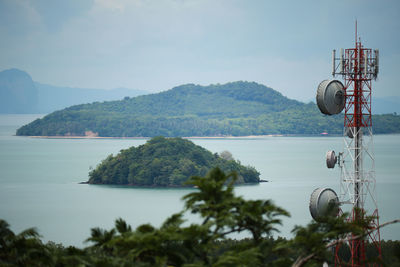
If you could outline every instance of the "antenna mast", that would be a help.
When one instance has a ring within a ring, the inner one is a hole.
[[[332,150],[327,152],[327,167],[332,169],[337,162],[341,169],[339,203],[344,210],[346,204],[349,215],[348,220],[354,222],[361,221],[370,214],[374,218],[365,231],[376,229],[365,238],[351,239],[347,244],[350,250],[350,262],[346,262],[339,256],[346,249],[346,245],[338,245],[335,250],[335,266],[366,266],[366,245],[368,241],[373,244],[377,251],[377,255],[381,258],[381,252],[378,209],[375,188],[376,184],[375,175],[375,161],[373,151],[372,117],[371,108],[372,80],[376,80],[379,70],[379,51],[363,47],[360,40],[357,40],[357,20],[355,26],[355,48],[341,49],[340,58],[336,58],[335,49],[333,53],[333,76],[341,75],[344,82],[340,92],[344,93],[344,123],[343,140],[344,148],[337,158]],[[317,92],[317,103],[322,113],[330,115],[338,113],[325,113],[321,106],[330,100],[318,100],[318,92],[323,81],[320,85]],[[334,102],[339,103],[335,94]],[[335,79],[333,82],[341,83]]]

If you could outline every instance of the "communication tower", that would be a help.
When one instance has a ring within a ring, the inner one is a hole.
[[[361,41],[357,36],[357,23],[356,21],[355,42],[355,48],[340,49],[340,54],[338,58],[334,49],[333,53],[332,76],[340,75],[345,83],[335,80],[325,80],[320,83],[317,90],[317,104],[321,112],[328,115],[338,114],[344,110],[343,151],[337,157],[334,151],[328,151],[326,157],[327,168],[333,168],[337,163],[341,169],[339,197],[332,189],[316,189],[311,196],[310,205],[310,212],[314,219],[318,220],[319,216],[325,215],[328,206],[334,204],[334,211],[344,211],[349,212],[349,221],[356,222],[368,216],[374,217],[366,230],[367,236],[360,238],[350,235],[345,245],[338,245],[335,249],[335,266],[365,266],[366,256],[366,243],[371,242],[376,249],[377,256],[381,259],[381,253],[378,209],[375,188],[376,184],[374,159],[371,105],[372,80],[376,80],[379,72],[379,51],[363,47]],[[350,259],[346,262],[340,257],[339,252],[349,246]]]

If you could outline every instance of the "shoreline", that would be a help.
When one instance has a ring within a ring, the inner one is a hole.
[[[189,186],[181,185],[169,185],[165,186],[149,185],[129,184],[109,184],[95,183],[91,183],[88,181],[84,182],[78,182],[78,184],[83,185],[107,186],[127,187],[128,188],[150,188],[150,189],[154,188],[159,189],[157,188],[176,189],[177,189],[197,188],[196,186],[188,185]],[[262,183],[267,183],[271,182],[270,180],[260,179],[259,182],[249,183],[243,183],[235,184],[235,186],[247,186],[258,185]]]
[[[267,135],[258,135],[236,136],[196,136],[180,137],[186,139],[259,139],[275,137],[340,137],[343,135],[329,134],[273,134]],[[153,137],[105,137],[92,135],[82,136],[23,136],[13,135],[19,137],[25,137],[43,139],[122,139],[141,140],[150,139]],[[175,138],[173,137],[165,137],[168,138]]]
[[[293,135],[275,134],[271,134],[269,135],[259,135],[237,136],[194,136],[182,137],[180,138],[187,139],[258,139],[274,137],[292,137],[313,136],[313,137],[320,136],[327,136],[325,135]],[[130,139],[135,140],[150,139],[153,137],[113,137],[91,136],[20,136],[16,135],[14,136],[21,137],[25,137],[41,139]],[[335,135],[331,135],[329,136],[333,136]]]

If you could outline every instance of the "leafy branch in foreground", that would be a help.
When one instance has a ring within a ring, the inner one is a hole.
[[[158,228],[148,224],[143,224],[134,229],[122,219],[117,219],[112,230],[93,228],[90,237],[86,240],[92,244],[84,249],[65,247],[52,243],[42,244],[35,230],[29,229],[16,236],[5,221],[0,221],[0,266],[28,265],[35,266],[177,266],[319,266],[324,262],[332,262],[332,255],[328,249],[336,242],[344,239],[350,233],[354,235],[366,234],[360,230],[360,226],[347,222],[344,216],[324,219],[318,222],[312,222],[305,227],[296,226],[293,232],[295,236],[290,241],[282,238],[273,239],[272,234],[278,232],[277,228],[281,223],[282,218],[289,215],[287,211],[275,205],[269,200],[246,200],[234,194],[234,185],[238,175],[234,172],[226,174],[218,168],[214,168],[204,177],[195,176],[190,179],[189,183],[195,186],[196,190],[183,197],[185,203],[184,210],[171,216]],[[200,218],[199,223],[189,223],[183,218],[188,211]],[[388,250],[393,252],[400,251],[400,242],[387,242]],[[400,259],[388,254],[386,263],[392,266],[400,263]],[[248,233],[248,238],[238,240],[232,239],[234,235],[243,232]]]

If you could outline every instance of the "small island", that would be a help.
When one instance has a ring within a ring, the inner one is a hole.
[[[180,138],[167,138],[159,136],[149,140],[143,145],[122,150],[116,155],[110,155],[105,159],[93,170],[89,174],[89,179],[87,183],[92,184],[128,185],[133,186],[166,187],[179,187],[188,186],[184,183],[192,176],[205,176],[213,167],[218,167],[226,173],[234,171],[238,174],[237,184],[260,183],[260,173],[253,167],[241,165],[238,161],[234,160],[231,154],[227,150],[219,154],[214,154],[200,146],[196,145],[189,140]]]

